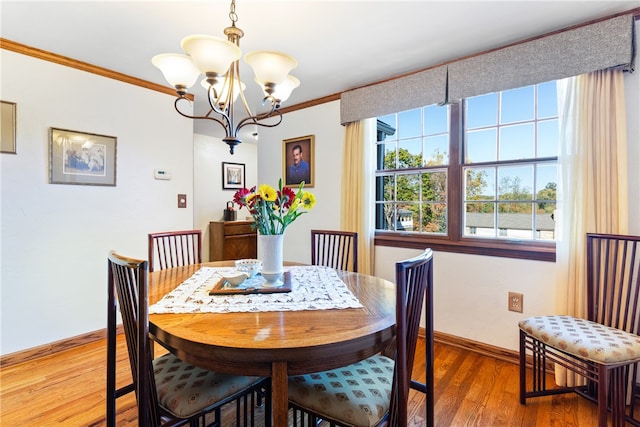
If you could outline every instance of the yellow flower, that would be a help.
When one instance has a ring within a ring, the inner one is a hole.
[[[314,207],[316,203],[316,198],[314,194],[309,192],[304,192],[301,199],[303,207],[307,209],[310,209]]]
[[[275,201],[277,198],[277,194],[276,190],[272,187],[266,184],[261,184],[263,185],[260,185],[258,190],[258,194],[263,200],[271,202]]]

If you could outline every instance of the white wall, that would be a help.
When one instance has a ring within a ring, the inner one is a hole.
[[[303,110],[286,114],[282,124],[274,128],[259,129],[260,137],[258,144],[258,183],[266,183],[275,187],[283,174],[282,156],[283,157],[282,140],[309,135],[315,135],[315,186],[308,190],[314,193],[317,199],[316,207],[298,218],[285,232],[285,243],[284,256],[286,260],[306,263],[310,262],[310,229],[340,228],[340,195],[342,168],[344,129],[339,124],[339,100]]]
[[[1,296],[0,353],[6,354],[96,330],[106,328],[106,255],[112,249],[133,257],[147,259],[147,236],[149,232],[193,227],[193,163],[192,122],[175,114],[171,96],[0,49],[1,61],[0,99],[17,103],[17,155],[0,153],[1,198]],[[48,184],[48,138],[50,126],[117,137],[117,187]],[[153,178],[154,168],[166,168],[174,174],[171,181],[160,181]],[[186,209],[177,209],[177,193],[187,193],[189,203]]]
[[[244,142],[236,147],[234,155],[230,155],[228,146],[219,138],[196,134],[194,138],[194,199],[196,205],[194,215],[194,228],[203,230],[203,260],[209,261],[209,222],[223,220],[223,212],[227,201],[232,201],[235,190],[222,190],[222,162],[238,163],[245,164],[246,179],[245,183],[248,189],[257,184],[257,146],[253,143]],[[237,220],[244,220],[249,214],[245,209],[237,213]]]
[[[513,350],[518,347],[517,324],[519,319],[530,316],[554,313],[556,307],[555,282],[555,263],[442,252],[434,254],[434,323],[437,331]],[[276,182],[282,171],[280,143],[282,139],[316,133],[316,169],[315,176],[318,205],[301,224],[295,223],[286,237],[285,259],[307,263],[310,257],[308,230],[313,227],[339,228],[340,190],[344,184],[340,179],[344,132],[339,123],[339,101],[285,115],[283,124],[269,132],[269,143],[259,142],[259,181]],[[625,91],[627,99],[629,163],[630,233],[640,234],[640,145],[640,73],[636,72],[625,76]],[[380,246],[375,248],[375,275],[391,281],[395,280],[395,262],[417,255],[421,251]],[[524,313],[514,313],[507,310],[508,291],[524,293]]]

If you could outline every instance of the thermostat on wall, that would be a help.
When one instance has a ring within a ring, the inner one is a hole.
[[[173,177],[172,176],[171,172],[166,170],[165,170],[158,169],[154,170],[154,175],[155,179],[164,180],[169,180]]]

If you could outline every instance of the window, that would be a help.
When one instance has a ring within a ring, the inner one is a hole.
[[[542,253],[541,259],[550,259],[555,252],[555,225],[553,216],[556,204],[558,125],[556,82],[546,83],[468,98],[459,103],[441,106],[431,105],[378,118],[376,189],[376,243],[396,246],[423,247],[427,243],[441,249],[477,253],[532,258],[539,258],[535,253]]]

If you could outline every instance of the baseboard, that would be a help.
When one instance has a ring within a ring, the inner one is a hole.
[[[54,354],[66,350],[106,338],[106,329],[102,329],[73,337],[61,340],[48,344],[5,355],[0,357],[0,366],[6,367]],[[434,334],[434,341],[460,348],[504,361],[517,364],[519,363],[519,356],[518,352],[452,335],[435,331]],[[420,335],[424,338],[425,334],[424,328],[420,328]],[[122,333],[122,325],[119,324],[117,334]]]
[[[444,344],[460,348],[486,356],[510,363],[519,364],[519,352],[487,344],[448,334],[442,332],[434,331],[434,341]],[[420,328],[420,335],[424,336],[424,328]]]
[[[6,367],[40,358],[73,348],[101,340],[106,339],[107,334],[105,329],[95,331],[64,339],[51,343],[4,355],[0,357],[0,366]],[[117,328],[117,334],[124,332],[120,324]]]

